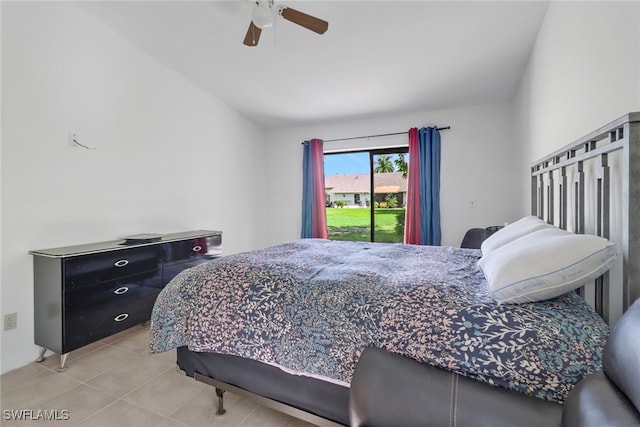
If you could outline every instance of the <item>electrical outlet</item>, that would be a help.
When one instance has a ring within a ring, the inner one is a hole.
[[[17,313],[9,313],[11,314],[6,314],[4,317],[4,331],[12,330],[17,328]]]
[[[68,144],[70,147],[77,148],[78,146],[78,144],[76,142],[78,138],[78,134],[76,133],[69,133]]]

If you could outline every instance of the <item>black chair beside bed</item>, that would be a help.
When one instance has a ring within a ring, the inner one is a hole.
[[[373,347],[367,348],[360,357],[350,388],[350,418],[352,427],[451,426],[492,426],[554,426],[571,427],[640,426],[640,299],[629,308],[614,328],[603,351],[603,371],[590,375],[576,385],[562,405],[489,385]]]
[[[465,234],[462,241],[460,246],[461,248],[476,249],[480,249],[482,242],[486,239],[487,235],[486,229],[482,228],[470,228]]]
[[[503,228],[503,226],[492,226],[484,228],[472,228],[467,231],[464,236],[460,246],[461,248],[476,249],[480,249],[483,241],[499,230]]]

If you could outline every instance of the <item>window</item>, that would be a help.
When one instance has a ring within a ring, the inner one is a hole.
[[[325,154],[325,188],[327,204],[328,239],[403,243],[406,193],[407,189],[406,171],[408,162],[407,155],[408,148],[401,148]]]

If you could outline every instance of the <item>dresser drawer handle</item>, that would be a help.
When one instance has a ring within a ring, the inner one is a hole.
[[[198,245],[196,246],[194,246],[192,250],[195,252],[197,252],[201,251],[202,247]]]
[[[129,264],[129,261],[125,259],[123,259],[115,262],[114,265],[116,267],[123,267]]]
[[[125,320],[127,319],[129,315],[126,313],[122,313],[115,317],[114,319],[116,322],[120,322]]]
[[[121,295],[125,293],[129,290],[129,288],[125,286],[123,286],[113,291],[113,293],[117,295]]]

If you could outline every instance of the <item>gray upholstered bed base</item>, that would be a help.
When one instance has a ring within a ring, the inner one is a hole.
[[[218,413],[224,413],[222,396],[225,390],[240,395],[248,395],[264,405],[320,426],[330,426],[349,425],[349,388],[340,385],[304,376],[288,374],[276,367],[252,360],[234,356],[212,353],[196,353],[182,347],[177,349],[177,365],[188,375],[199,381],[215,387],[218,399]]]

